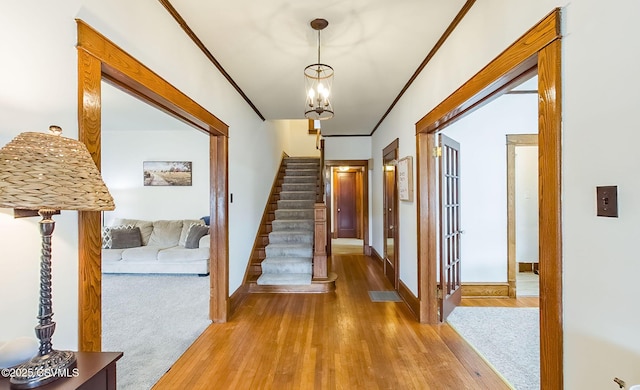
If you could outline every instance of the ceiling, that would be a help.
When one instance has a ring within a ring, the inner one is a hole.
[[[303,71],[306,66],[317,62],[317,32],[310,27],[310,22],[317,18],[324,18],[330,23],[321,33],[321,62],[332,66],[335,71],[332,93],[332,104],[336,115],[331,119],[322,121],[322,135],[327,136],[354,135],[370,135],[424,60],[465,5],[466,0],[327,0],[320,2],[297,0],[210,0],[160,0],[169,11],[172,6],[179,15],[261,115],[267,120],[304,119],[305,88]],[[220,72],[212,62],[211,72]],[[113,101],[105,95],[104,102]]]
[[[172,6],[258,110],[267,119],[304,119],[305,90],[303,68],[317,61],[317,33],[309,24],[314,18],[324,18],[330,23],[321,33],[321,62],[332,66],[335,71],[332,95],[335,117],[322,122],[322,135],[369,135],[417,69],[464,5],[465,0],[326,0],[322,2],[297,0],[236,0],[232,1],[170,0]]]

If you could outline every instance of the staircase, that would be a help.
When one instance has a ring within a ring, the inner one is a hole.
[[[330,271],[330,265],[326,253],[326,207],[322,201],[323,197],[321,181],[320,158],[292,158],[283,153],[283,158],[273,184],[256,237],[244,278],[242,293],[327,293],[335,291],[337,274]]]
[[[284,174],[279,191],[276,190],[277,206],[274,212],[274,218],[271,222],[271,230],[268,234],[268,243],[264,248],[264,258],[261,262],[261,273],[255,284],[262,286],[298,286],[311,285],[312,281],[313,248],[314,230],[314,205],[318,196],[318,180],[320,172],[319,158],[294,158],[288,157],[283,160]]]

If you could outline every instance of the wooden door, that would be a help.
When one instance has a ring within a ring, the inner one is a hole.
[[[461,233],[460,220],[460,169],[459,164],[460,148],[459,143],[443,135],[439,135],[439,145],[441,154],[439,167],[440,193],[440,277],[439,290],[440,320],[444,321],[454,308],[461,302],[461,256],[460,237]]]
[[[356,171],[348,171],[346,172],[337,172],[336,177],[336,212],[337,218],[336,222],[337,238],[358,238],[358,224]]]

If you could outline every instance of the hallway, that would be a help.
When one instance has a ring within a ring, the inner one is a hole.
[[[378,265],[372,258],[362,255],[334,254],[332,268],[338,275],[336,292],[328,294],[251,294],[227,323],[211,325],[160,380],[154,389],[208,389],[213,387],[223,389],[311,389],[505,389],[509,388],[475,352],[447,325],[430,326],[417,323],[404,304],[396,302],[371,302],[368,292],[392,289]]]

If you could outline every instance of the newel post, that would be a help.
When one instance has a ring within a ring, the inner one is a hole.
[[[313,268],[313,279],[326,279],[328,276],[327,251],[326,252],[327,244],[327,233],[326,204],[322,203],[315,203],[314,210],[314,245]]]

